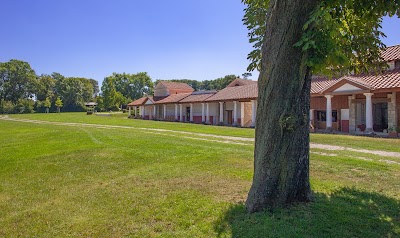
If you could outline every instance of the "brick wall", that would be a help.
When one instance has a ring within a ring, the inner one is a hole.
[[[348,100],[348,96],[339,95],[341,96],[335,95],[337,96],[333,96],[332,101],[332,110],[336,110],[345,109],[349,108]],[[323,96],[319,97],[311,97],[310,105],[310,109],[319,110],[326,110],[326,98]]]

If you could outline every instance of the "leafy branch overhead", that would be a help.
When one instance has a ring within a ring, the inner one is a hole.
[[[303,28],[304,32],[301,38],[294,46],[301,47],[303,51],[307,53],[308,58],[307,62],[308,66],[312,68],[314,74],[324,74],[324,75],[355,73],[377,70],[386,66],[381,63],[380,53],[382,49],[386,47],[380,39],[386,35],[381,31],[382,16],[392,16],[396,15],[400,17],[400,0],[382,1],[365,0],[361,1],[357,0],[329,0],[327,1],[321,1],[306,23]],[[241,0],[246,6],[243,21],[249,31],[249,42],[253,44],[253,50],[248,55],[249,62],[248,71],[261,70],[261,50],[264,39],[269,2],[264,0]]]

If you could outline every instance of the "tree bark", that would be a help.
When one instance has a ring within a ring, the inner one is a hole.
[[[306,53],[302,52],[301,47],[293,47],[301,38],[303,31],[303,26],[309,18],[310,14],[317,6],[318,0],[271,0],[267,17],[267,25],[265,39],[262,51],[262,67],[258,81],[258,100],[254,160],[254,172],[253,183],[246,202],[246,207],[249,212],[254,212],[266,209],[272,210],[293,203],[311,201],[311,191],[309,179],[309,120],[311,73],[309,68],[305,64],[307,57]]]

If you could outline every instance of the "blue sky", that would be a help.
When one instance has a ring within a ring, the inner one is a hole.
[[[125,0],[108,1],[102,0],[2,0],[0,19],[1,34],[0,39],[0,63],[15,58],[29,62],[37,74],[58,72],[66,76],[77,76],[97,79],[101,83],[104,77],[114,72],[126,73],[148,72],[153,79],[176,79],[185,78],[199,80],[214,79],[229,74],[240,75],[245,72],[248,64],[246,57],[251,48],[247,38],[247,29],[241,22],[244,7],[240,0],[203,0],[199,1],[177,0],[155,0],[151,1]],[[388,45],[400,44],[400,20],[396,18],[384,18],[383,29],[388,37],[383,42]],[[257,79],[259,73],[255,72],[252,78]]]

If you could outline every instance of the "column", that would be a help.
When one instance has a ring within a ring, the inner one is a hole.
[[[202,103],[202,123],[205,123],[205,103]]]
[[[193,122],[193,103],[190,103],[190,122]]]
[[[157,114],[156,105],[154,105],[153,108],[153,118],[156,119],[157,118]]]
[[[132,107],[128,106],[128,117],[132,116],[131,115],[131,108]]]
[[[234,120],[233,125],[236,126],[238,125],[237,109],[237,101],[233,101],[234,105],[234,110],[233,112],[234,116]]]
[[[373,122],[372,105],[372,97],[373,93],[364,93],[364,94],[366,97],[366,128],[365,132],[373,132]]]
[[[326,110],[326,129],[328,130],[332,130],[332,97],[334,96],[330,95],[325,95],[326,99],[327,99]]]
[[[387,96],[390,100],[390,102],[388,102],[388,131],[390,132],[394,132],[398,125],[397,124],[397,116],[396,97],[396,92],[392,92],[392,93],[387,95]]]
[[[178,104],[175,104],[175,121],[178,121]]]
[[[142,106],[143,111],[142,114],[142,118],[145,118],[145,106]]]
[[[206,103],[206,123],[209,124],[210,124],[210,120],[209,109],[209,103]]]
[[[251,101],[252,105],[252,120],[251,127],[255,127],[256,119],[256,109],[257,111],[256,102],[258,101],[254,100],[253,100]]]
[[[166,108],[166,104],[164,104],[163,107],[163,115],[164,121],[166,118],[166,112],[167,112]]]
[[[356,103],[353,102],[353,99],[356,99],[356,96],[354,95],[348,97],[349,109],[349,132],[350,134],[354,134],[356,131]]]
[[[224,112],[223,108],[224,102],[219,102],[220,110],[220,115],[219,124],[222,125],[224,124]]]
[[[181,104],[179,104],[180,116],[180,121],[183,122],[183,105]]]

